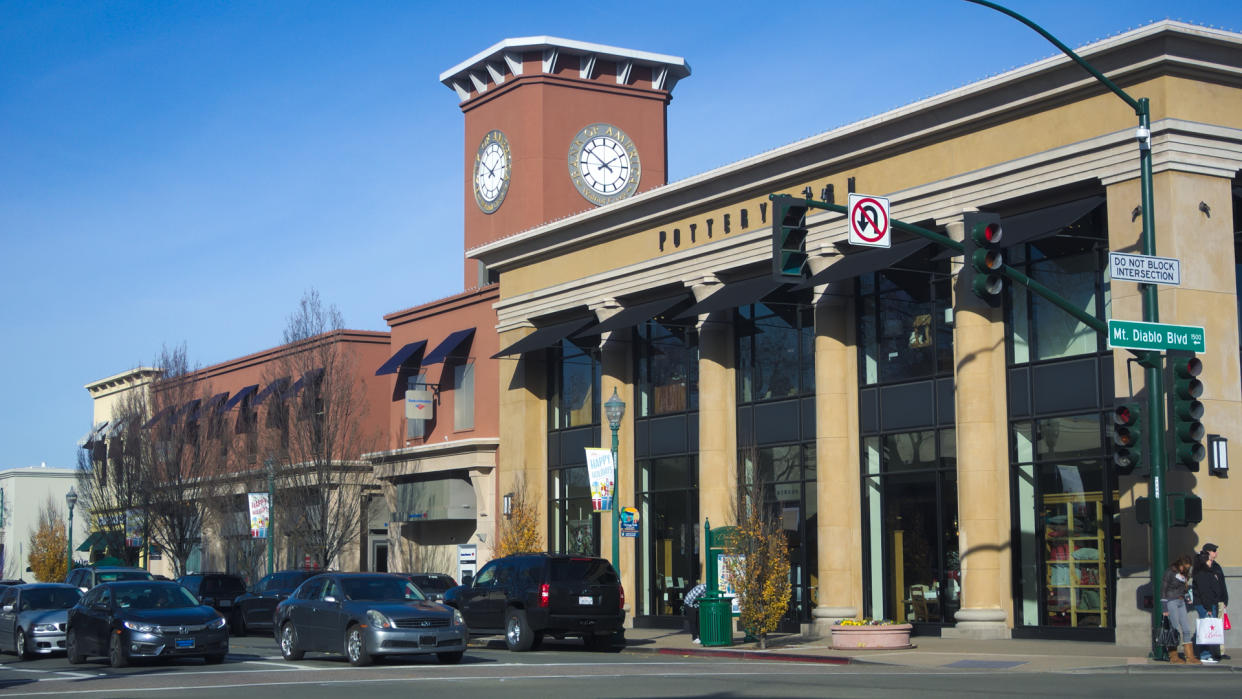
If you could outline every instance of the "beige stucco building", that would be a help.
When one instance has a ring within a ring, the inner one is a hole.
[[[670,183],[475,246],[466,252],[500,278],[500,492],[523,478],[546,514],[550,549],[610,552],[611,515],[590,513],[582,448],[610,444],[601,403],[615,391],[628,407],[619,429],[619,497],[642,514],[641,534],[621,541],[620,567],[636,624],[678,623],[680,595],[702,571],[701,524],[726,523],[739,478],[765,480],[771,507],[786,528],[795,580],[788,625],[811,630],[838,617],[869,616],[915,621],[920,632],[984,637],[1059,636],[1146,645],[1148,620],[1140,587],[1147,579],[1149,530],[1135,521],[1134,499],[1147,491],[1146,479],[1115,469],[1110,434],[1113,407],[1143,393],[1143,373],[1099,334],[1021,287],[1009,287],[995,309],[958,284],[962,258],[897,232],[891,250],[850,247],[845,216],[812,209],[807,219],[810,281],[774,279],[771,194],[786,193],[844,204],[849,191],[888,197],[893,218],[962,239],[965,212],[992,211],[1004,217],[1006,261],[1100,319],[1141,319],[1137,285],[1108,278],[1108,251],[1139,252],[1139,152],[1134,111],[1067,58],[1057,56],[678,182]],[[1133,96],[1150,98],[1157,254],[1181,259],[1181,285],[1160,287],[1160,320],[1206,328],[1203,380],[1206,432],[1237,442],[1241,423],[1236,240],[1242,160],[1242,35],[1163,21],[1083,48],[1080,53]],[[1167,487],[1203,497],[1203,523],[1169,532],[1173,555],[1216,542],[1228,564],[1242,545],[1242,493],[1205,464],[1196,472],[1173,468]],[[495,112],[534,75],[504,73],[504,44],[493,59],[456,87],[465,104],[486,97]],[[538,177],[559,183],[575,173],[571,172],[539,170]],[[539,145],[562,160],[567,141]],[[498,127],[477,122],[468,136]]]

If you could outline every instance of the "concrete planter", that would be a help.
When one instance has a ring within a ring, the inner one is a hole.
[[[912,624],[894,624],[892,625],[876,625],[852,626],[832,625],[831,630],[831,646],[835,649],[847,650],[856,649],[899,649],[911,647],[910,636]]]

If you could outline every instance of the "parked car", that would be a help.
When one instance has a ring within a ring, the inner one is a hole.
[[[514,555],[493,560],[484,566],[469,584],[453,588],[445,593],[445,604],[459,609],[473,633],[504,634],[507,647],[512,651],[526,651],[538,647],[546,634],[557,638],[581,637],[589,648],[603,650],[611,646],[615,634],[622,629],[624,618],[624,592],[615,569],[607,560],[600,558],[540,553]]]
[[[99,584],[105,582],[139,580],[153,580],[154,578],[150,572],[140,568],[130,567],[83,567],[71,570],[67,576],[65,582],[77,587],[84,593]]]
[[[457,582],[449,575],[440,573],[408,573],[403,575],[413,582],[428,599],[439,601],[443,600],[444,593],[453,587],[457,586]]]
[[[195,573],[181,576],[175,580],[196,596],[202,603],[213,607],[228,619],[232,617],[234,599],[247,591],[244,578],[240,575],[220,573]]]
[[[47,654],[65,650],[65,632],[68,609],[74,606],[82,596],[82,592],[72,585],[57,583],[34,583],[11,586],[0,593],[0,650],[12,651],[21,659],[28,659],[37,654]]]
[[[90,656],[106,656],[113,667],[126,667],[132,659],[177,656],[202,656],[210,664],[223,662],[230,647],[226,620],[212,607],[202,604],[179,583],[155,581],[104,582],[91,589],[68,613],[66,636],[66,654],[71,665],[80,663]]]
[[[232,612],[230,616],[230,628],[239,635],[245,635],[252,629],[274,629],[274,615],[278,603],[286,598],[304,581],[321,573],[323,571],[285,570],[275,572],[262,578],[247,591],[234,598]]]
[[[401,575],[382,573],[332,573],[318,575],[301,584],[292,595],[277,606],[275,620],[282,656],[288,660],[300,660],[306,651],[342,652],[353,666],[369,665],[377,655],[435,653],[440,663],[455,664],[461,660],[470,634],[458,611],[426,599],[414,584]]]

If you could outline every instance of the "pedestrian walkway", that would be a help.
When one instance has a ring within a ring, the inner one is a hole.
[[[968,669],[1037,672],[1065,672],[1108,669],[1119,670],[1133,669],[1242,672],[1242,662],[1228,657],[1216,665],[1188,666],[1148,660],[1148,648],[1118,646],[1110,643],[1018,639],[985,641],[934,637],[912,637],[912,648],[893,650],[843,650],[831,648],[829,639],[808,639],[798,635],[780,634],[770,636],[766,649],[760,650],[757,643],[742,642],[742,635],[735,636],[734,645],[725,647],[705,647],[692,643],[689,633],[665,629],[626,629],[626,651],[693,656],[728,657],[744,660],[764,659],[837,664],[882,664],[905,667],[957,670]]]

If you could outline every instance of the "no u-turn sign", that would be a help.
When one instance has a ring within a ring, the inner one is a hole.
[[[848,242],[853,245],[891,248],[890,205],[887,198],[864,194],[850,193],[848,200],[849,231]]]

